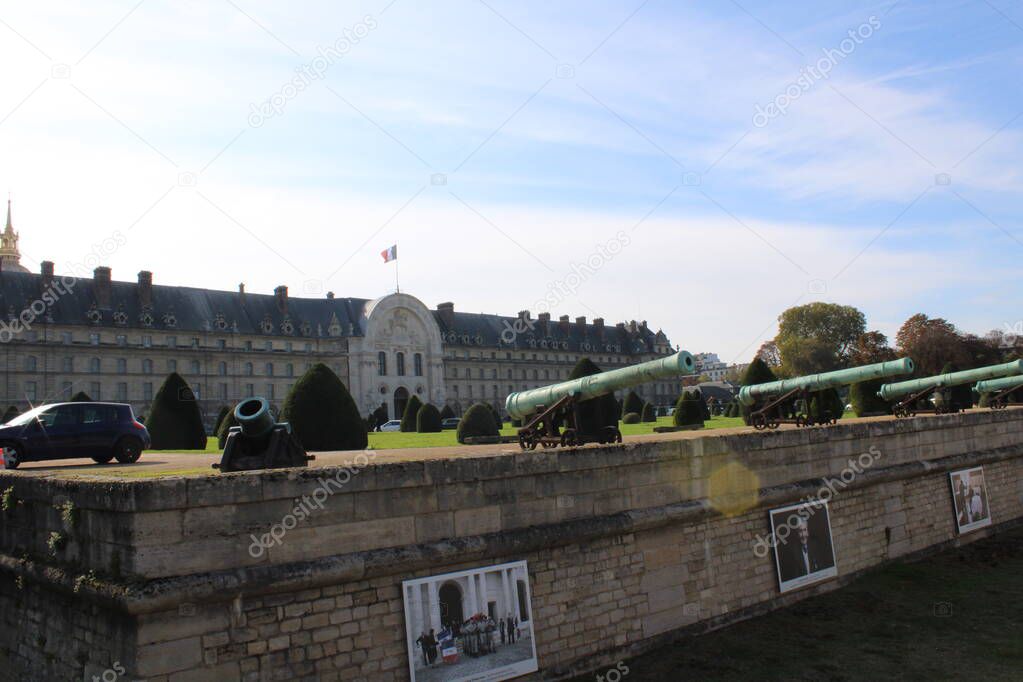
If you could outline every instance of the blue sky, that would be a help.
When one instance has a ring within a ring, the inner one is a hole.
[[[394,265],[383,266],[378,252],[397,241],[402,287],[431,306],[452,299],[459,310],[513,314],[522,309],[617,320],[647,319],[682,347],[744,362],[773,333],[776,316],[790,305],[822,299],[860,307],[871,325],[891,335],[914,312],[942,316],[977,334],[1017,325],[1023,233],[1020,227],[1023,9],[1009,2],[665,2],[540,3],[482,0],[269,3],[252,0],[0,4],[0,187],[11,191],[27,265],[49,258],[67,272],[96,252],[120,280],[150,268],[157,282],[268,292],[281,283],[297,295],[379,296],[394,288]],[[788,98],[784,114],[756,117],[771,103]],[[117,230],[125,244],[109,253],[99,245]]]

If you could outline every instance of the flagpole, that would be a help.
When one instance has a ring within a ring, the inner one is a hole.
[[[395,242],[395,267],[396,289],[396,293],[400,293],[400,288],[398,275],[397,252],[397,242]]]

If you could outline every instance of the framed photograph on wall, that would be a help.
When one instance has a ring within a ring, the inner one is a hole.
[[[412,682],[496,682],[538,671],[527,562],[520,561],[407,581],[402,583],[409,666]]]
[[[770,511],[770,521],[774,552],[780,589],[782,593],[805,587],[835,577],[837,572],[827,503],[818,501],[798,504]]]
[[[987,487],[982,466],[949,473],[958,533],[963,534],[991,524],[991,519]]]

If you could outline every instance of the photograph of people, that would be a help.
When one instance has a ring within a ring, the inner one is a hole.
[[[957,527],[960,534],[990,525],[991,521],[987,491],[982,467],[950,473],[950,477]]]
[[[510,679],[538,670],[532,622],[528,567],[524,561],[404,581],[403,590],[410,673],[413,682],[451,682],[483,680],[490,682]]]
[[[780,588],[782,592],[800,588],[838,575],[832,541],[829,513],[826,502],[804,503],[770,511],[771,528]]]

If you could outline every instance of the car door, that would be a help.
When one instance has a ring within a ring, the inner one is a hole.
[[[80,439],[77,429],[77,419],[72,405],[59,405],[41,412],[35,421],[27,426],[28,430],[29,456],[33,459],[50,459],[73,458],[79,456]]]
[[[109,452],[114,440],[116,423],[116,409],[111,405],[82,403],[77,406],[82,412],[81,425],[83,456],[101,456]]]

